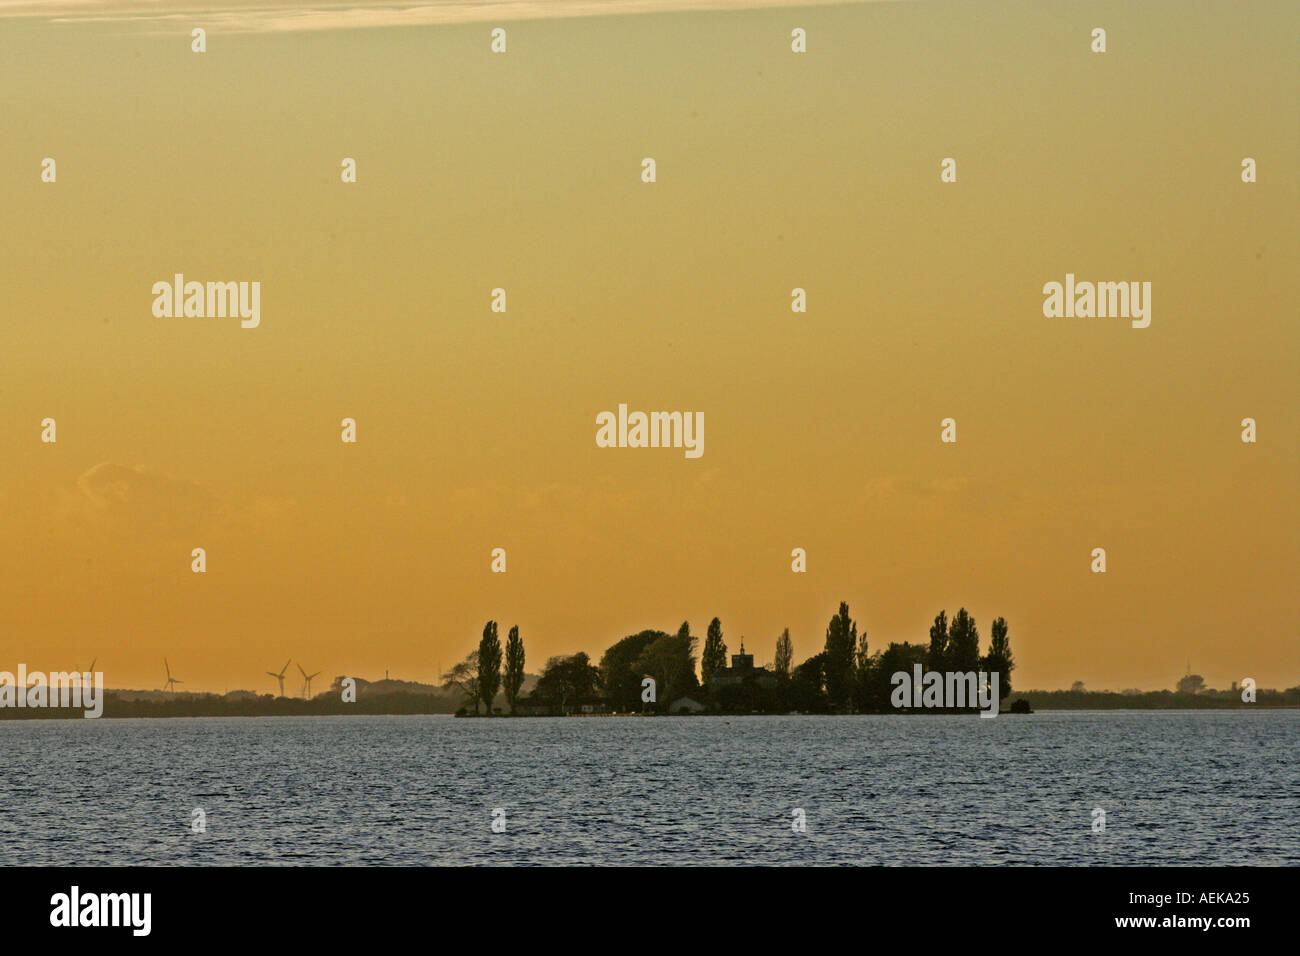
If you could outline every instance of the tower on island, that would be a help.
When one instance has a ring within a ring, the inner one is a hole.
[[[767,667],[755,667],[753,655],[746,653],[742,636],[739,652],[731,655],[731,666],[715,670],[710,678],[709,684],[710,688],[719,688],[752,680],[760,686],[773,688],[777,683],[777,677]]]

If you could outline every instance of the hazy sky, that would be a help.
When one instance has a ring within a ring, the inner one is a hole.
[[[916,3],[525,19],[537,4],[498,4],[509,52],[490,54],[487,22],[462,22],[293,30],[239,12],[136,18],[150,3],[21,3],[0,8],[2,312],[0,398],[0,669],[75,669],[97,658],[110,686],[160,687],[164,654],[189,690],[275,687],[262,673],[291,657],[315,672],[429,680],[475,647],[486,618],[521,627],[534,673],[551,654],[601,651],[625,633],[689,622],[700,637],[714,615],[763,662],[789,626],[798,662],[821,649],[826,622],[845,599],[873,647],[924,638],[938,610],[971,609],[986,647],[991,618],[1007,617],[1020,687],[1170,687],[1189,664],[1214,687],[1250,676],[1266,687],[1300,683],[1297,381],[1300,377],[1296,5],[1228,5]],[[189,279],[261,281],[261,327],[241,330],[236,319],[154,318],[151,285],[180,271]],[[1043,317],[1041,286],[1070,272],[1086,280],[1152,282],[1152,323]],[[618,407],[705,412],[705,451],[596,448],[595,415]],[[489,573],[491,548],[507,548],[508,573]],[[956,157],[958,183],[940,184],[939,161]],[[190,53],[192,27],[208,27],[207,53]],[[341,158],[357,158],[358,183],[340,183]],[[191,548],[207,548],[208,573],[190,573]],[[807,548],[808,574],[790,572],[791,548]],[[1094,26],[1108,29],[1108,53],[1088,51]],[[808,54],[789,52],[793,27],[808,30]],[[940,443],[940,419],[957,419],[958,443]],[[1092,548],[1107,548],[1108,573],[1090,573]],[[358,420],[358,444],[340,442],[342,418]],[[808,314],[790,312],[793,287],[807,288]],[[1258,420],[1258,444],[1239,441],[1245,416]],[[57,419],[58,444],[40,443],[44,417]],[[1258,183],[1240,182],[1244,156],[1258,160]],[[508,312],[488,311],[494,287],[507,289]],[[40,182],[42,158],[57,159],[57,183]],[[645,156],[657,159],[658,182],[640,182]],[[739,6],[684,2],[594,8]]]

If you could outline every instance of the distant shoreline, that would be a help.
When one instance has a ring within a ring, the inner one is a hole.
[[[442,694],[398,693],[363,696],[349,704],[330,693],[312,699],[255,697],[233,699],[216,695],[180,695],[165,699],[124,698],[109,690],[105,695],[103,719],[211,717],[285,717],[362,715],[373,716],[428,715],[457,716],[455,703]],[[1026,716],[1009,712],[1016,701],[1026,700],[1033,712],[1282,710],[1300,710],[1300,700],[1291,700],[1295,688],[1284,692],[1261,690],[1256,703],[1245,703],[1233,697],[1156,691],[1139,694],[1111,692],[1044,691],[1014,692],[1001,702],[1001,716]],[[0,720],[86,719],[81,708],[26,708],[0,707]],[[901,710],[874,714],[805,714],[810,716],[965,715],[960,712]],[[692,716],[788,716],[792,714],[717,711]],[[685,715],[587,714],[568,714],[572,717],[625,716],[681,716]],[[516,719],[537,719],[531,716],[516,715]],[[506,714],[492,714],[492,718],[511,717]],[[480,718],[490,715],[460,714]]]

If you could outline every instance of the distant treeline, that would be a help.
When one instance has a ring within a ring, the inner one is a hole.
[[[260,697],[236,697],[211,694],[179,694],[169,698],[127,698],[108,690],[104,698],[103,718],[314,716],[369,714],[373,715],[432,714],[452,714],[459,704],[444,694],[402,692],[360,696],[352,703],[344,703],[338,693],[322,694],[310,700],[265,695]],[[84,708],[7,708],[0,708],[0,719],[27,719],[84,718]]]
[[[1261,689],[1256,691],[1256,700],[1251,703],[1243,702],[1240,690],[1206,690],[1193,693],[1166,690],[1154,691],[1099,692],[1082,690],[1045,691],[1031,690],[1014,694],[1011,703],[1016,699],[1025,699],[1034,710],[1186,709],[1234,709],[1300,707],[1300,685],[1285,690]]]

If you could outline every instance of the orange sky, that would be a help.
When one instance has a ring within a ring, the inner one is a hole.
[[[1300,684],[1295,601],[1300,560],[1296,386],[1300,373],[1296,7],[1263,2],[1225,29],[1221,14],[1188,5],[872,4],[509,21],[509,53],[488,53],[488,23],[210,33],[207,54],[189,52],[190,19],[49,22],[42,15],[0,20],[0,88],[5,90],[0,249],[5,264],[0,392],[0,669],[73,669],[97,658],[110,686],[160,687],[164,655],[190,690],[274,689],[263,673],[292,657],[314,672],[428,680],[475,647],[485,619],[521,626],[533,672],[553,653],[592,653],[635,630],[722,619],[727,639],[770,661],[779,630],[790,627],[798,661],[821,649],[826,621],[845,599],[876,650],[891,640],[922,640],[939,608],[1008,619],[1019,687],[1169,688],[1189,663],[1215,687],[1250,675],[1264,687]],[[1141,331],[1118,319],[1044,319],[1041,287],[1065,277],[1153,282],[1153,323]],[[192,279],[261,281],[261,327],[245,330],[233,319],[154,318],[150,286],[179,272]],[[704,411],[705,454],[595,447],[595,415],[623,402],[634,409]],[[1107,27],[1109,53],[1089,53],[1091,27]],[[808,29],[809,53],[789,52],[791,27]],[[507,548],[508,573],[489,573],[491,548]],[[358,159],[359,182],[339,182],[342,157]],[[1259,182],[1240,182],[1241,157],[1258,159]],[[938,182],[944,156],[958,159],[958,183]],[[358,444],[338,440],[343,416],[358,420]],[[1089,573],[1092,548],[1107,548],[1109,572]],[[208,573],[190,573],[191,548],[207,548]],[[957,419],[958,443],[940,444],[939,421]],[[808,314],[789,311],[793,287],[808,289]],[[507,288],[508,313],[488,311],[492,288]],[[794,546],[808,549],[808,574],[789,571]],[[658,160],[658,183],[640,183],[642,157]],[[58,444],[39,442],[44,417],[58,420]],[[1245,416],[1259,421],[1258,444],[1239,441]],[[57,160],[57,183],[39,182],[44,156]]]

